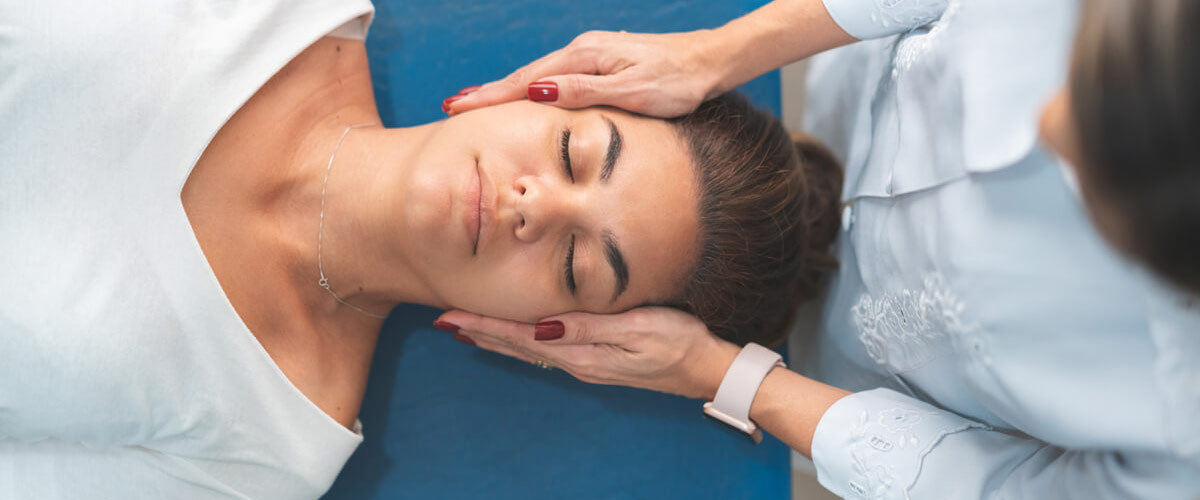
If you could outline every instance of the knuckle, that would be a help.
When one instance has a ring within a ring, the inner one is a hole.
[[[581,342],[585,342],[594,337],[594,327],[588,321],[580,321],[575,324],[574,328],[576,341]]]
[[[589,30],[580,34],[573,39],[572,44],[579,45],[588,45],[601,42],[607,32],[596,30]]]
[[[521,67],[499,82],[499,84],[509,90],[521,88],[526,81],[530,78],[532,72],[529,67]]]
[[[651,328],[653,321],[653,314],[649,311],[642,309],[637,309],[629,311],[627,319],[629,327],[636,331],[645,331]]]
[[[573,96],[577,99],[586,99],[595,93],[595,88],[591,81],[579,78],[572,78],[568,80],[568,85]]]

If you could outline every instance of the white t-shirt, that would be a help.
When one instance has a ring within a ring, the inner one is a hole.
[[[0,221],[0,499],[155,498],[316,498],[326,491],[363,437],[332,420],[289,382],[236,314],[203,256],[181,204],[180,191],[197,159],[223,124],[279,69],[323,35],[364,36],[374,10],[368,0],[258,0],[250,2],[136,0],[116,2],[0,2]]]

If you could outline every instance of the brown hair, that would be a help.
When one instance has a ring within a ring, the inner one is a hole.
[[[1112,221],[1100,216],[1096,221],[1117,246],[1148,264],[1153,270],[1176,284],[1200,293],[1200,2],[1193,0],[1090,0],[1085,5],[1076,44],[1070,83],[1071,104],[1081,154],[1080,177],[1090,208],[1111,217]]]
[[[714,334],[741,345],[751,341],[772,346],[783,339],[799,305],[816,294],[827,273],[837,265],[829,249],[838,231],[838,201],[842,177],[840,165],[825,148],[807,136],[790,137],[780,122],[768,113],[754,108],[745,98],[731,92],[706,102],[692,113],[670,120],[691,153],[700,189],[699,212],[701,237],[697,261],[683,292],[673,304],[703,320]]]

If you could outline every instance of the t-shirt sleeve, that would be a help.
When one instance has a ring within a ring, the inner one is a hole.
[[[947,8],[949,0],[823,0],[825,7],[838,25],[850,35],[860,40],[874,39],[901,33],[930,23],[940,18]]]
[[[328,34],[331,37],[363,41],[366,37],[374,14],[375,13],[371,12],[355,18],[343,24]]]
[[[879,389],[847,395],[832,406],[820,420],[813,439],[812,454],[821,485],[844,498],[899,499],[937,498],[942,499],[1039,498],[1104,500],[1113,499],[1169,499],[1192,500],[1200,493],[1200,465],[1163,451],[1119,451],[1068,449],[1051,445],[1026,435],[998,430],[887,389]]]

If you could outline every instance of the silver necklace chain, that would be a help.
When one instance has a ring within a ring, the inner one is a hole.
[[[339,303],[355,310],[367,316],[378,319],[386,319],[387,315],[379,315],[365,310],[342,299],[333,291],[329,282],[323,271],[322,256],[323,229],[327,183],[334,159],[342,143],[350,130],[378,124],[373,122],[347,126],[340,136],[329,158],[322,186],[318,236],[317,255],[319,276],[318,285],[324,289]]]

